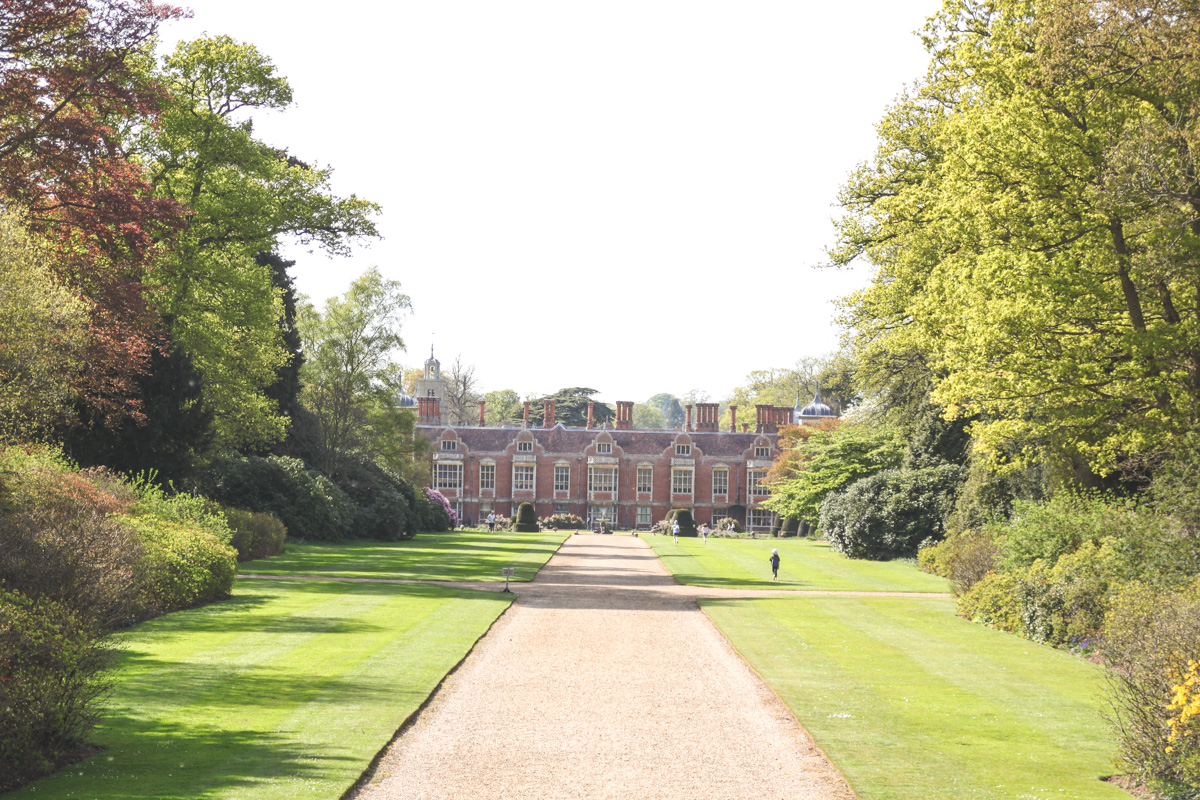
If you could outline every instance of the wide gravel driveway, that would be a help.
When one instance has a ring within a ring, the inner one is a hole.
[[[695,597],[714,593],[676,585],[646,543],[631,536],[571,536],[531,583],[513,585],[519,597],[415,720],[396,740],[354,797],[363,800],[505,798],[626,798],[833,800],[854,796],[779,699],[744,662],[696,605]]]

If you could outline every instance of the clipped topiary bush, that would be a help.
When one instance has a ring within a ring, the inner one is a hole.
[[[586,522],[581,518],[573,514],[554,514],[539,520],[542,529],[557,530],[565,530],[569,529],[578,530],[586,529]]]
[[[799,535],[800,527],[800,523],[798,519],[788,517],[783,519],[782,525],[779,534],[782,537],[795,537]]]
[[[356,511],[353,501],[325,476],[310,470],[298,459],[273,456],[265,458],[252,456],[226,459],[217,462],[198,477],[197,491],[227,506],[274,514],[281,520],[292,538],[334,541],[344,539],[350,534]]]
[[[536,532],[540,531],[536,511],[532,503],[524,502],[519,505],[517,513],[514,518],[513,530],[516,532]]]
[[[679,526],[679,535],[693,537],[698,536],[698,530],[691,512],[689,509],[673,509],[668,515],[668,520],[673,523],[677,522]]]
[[[286,537],[286,528],[278,518],[271,514],[237,509],[227,508],[223,510],[226,521],[233,533],[231,544],[237,552],[237,561],[242,562],[269,557],[282,552]]]
[[[944,532],[943,521],[953,502],[963,474],[963,467],[946,465],[913,471],[886,470],[853,483],[844,491],[828,495],[821,505],[820,527],[834,549],[848,557],[881,560],[915,556],[921,543],[927,540],[940,541]]]

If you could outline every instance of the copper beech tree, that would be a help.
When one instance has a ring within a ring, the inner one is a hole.
[[[152,242],[183,222],[180,208],[172,199],[154,196],[141,168],[127,157],[122,147],[123,131],[154,117],[162,96],[156,86],[140,77],[135,64],[162,22],[185,15],[181,8],[132,0],[10,0],[0,5],[0,202],[7,208],[24,210],[31,230],[50,239],[56,254],[51,262],[63,281],[88,307],[88,346],[74,388],[76,394],[101,421],[140,413],[133,382],[157,344],[155,317],[143,294],[142,277],[152,259]]]

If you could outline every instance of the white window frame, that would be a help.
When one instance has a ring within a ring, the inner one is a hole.
[[[517,441],[517,452],[528,453],[533,451],[533,442],[527,441]]]
[[[747,496],[752,498],[757,497],[766,497],[770,495],[770,488],[763,482],[767,474],[767,469],[747,469]]]
[[[604,492],[615,493],[617,488],[617,469],[613,467],[597,465],[588,465],[588,492]],[[603,480],[599,479],[603,476]]]
[[[649,494],[653,492],[653,473],[654,469],[652,465],[638,465],[636,477],[637,479],[636,492],[643,494]],[[642,480],[645,476],[645,481]]]
[[[456,451],[458,442],[455,440],[441,440],[441,450],[446,451]]]
[[[612,453],[612,443],[608,442],[597,442],[596,449],[597,454],[602,454],[606,455]]]
[[[641,525],[650,525],[652,517],[651,508],[650,506],[638,506],[636,510],[636,524]]]
[[[463,481],[463,464],[456,462],[437,462],[434,466],[434,488],[439,491],[446,490],[461,490]]]
[[[559,492],[565,492],[570,490],[570,466],[556,464],[554,468],[554,491]]]
[[[512,475],[514,492],[521,491],[521,492],[534,491],[536,486],[536,468],[534,464],[513,464],[513,471]],[[522,476],[528,475],[528,481]]]
[[[672,467],[671,480],[671,491],[672,495],[692,495],[694,492],[694,469],[689,467]]]
[[[691,444],[685,443],[677,443],[675,446],[675,455],[681,457],[691,457]]]
[[[721,495],[727,496],[729,492],[729,470],[726,468],[714,468],[712,472],[712,493],[714,496]],[[719,486],[718,478],[721,482]]]
[[[496,487],[496,464],[492,462],[484,462],[479,464],[479,486],[480,490],[490,490],[494,491]]]
[[[767,446],[755,446],[755,459],[767,459],[771,458],[771,448],[768,444]]]

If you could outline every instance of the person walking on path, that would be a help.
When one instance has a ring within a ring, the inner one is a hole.
[[[769,560],[770,560],[773,576],[773,580],[777,580],[778,571],[780,563],[780,559],[777,549],[772,549],[772,553]]]
[[[680,532],[680,527],[678,521],[673,521],[672,528],[673,539],[675,544],[678,545],[678,536]]]
[[[494,512],[489,512],[487,519],[487,524],[489,532],[494,532],[495,524],[495,516]]]

